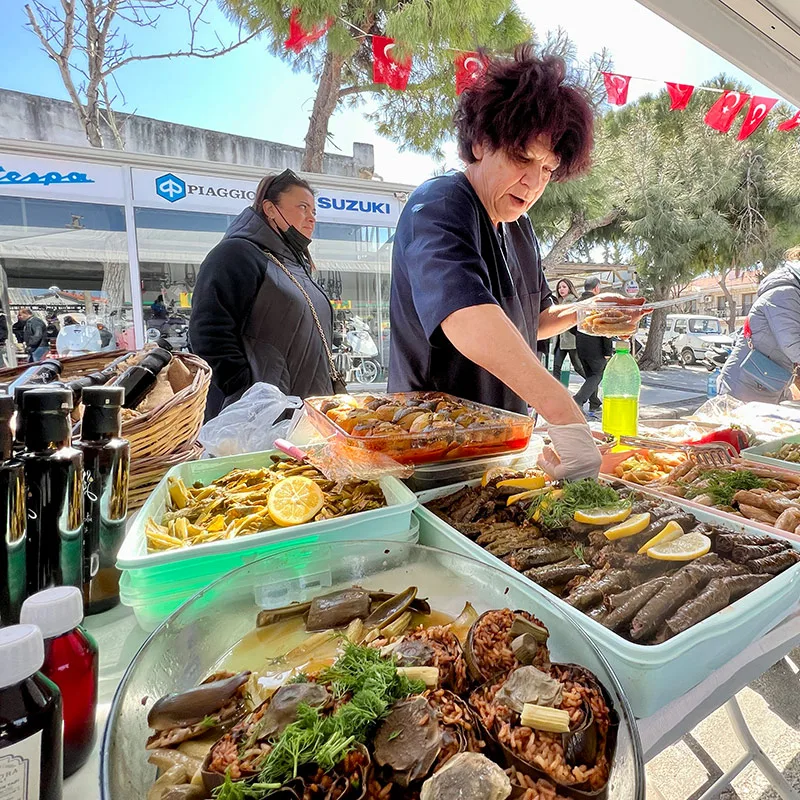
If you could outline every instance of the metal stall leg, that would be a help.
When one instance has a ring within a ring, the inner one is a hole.
[[[755,764],[783,800],[800,800],[800,793],[795,791],[778,769],[759,746],[747,724],[735,696],[724,705],[732,726],[735,736],[745,751],[741,758],[706,791],[698,800],[713,800],[724,789],[729,787],[731,783],[751,762]]]

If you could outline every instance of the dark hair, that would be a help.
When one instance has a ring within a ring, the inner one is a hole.
[[[268,175],[261,179],[257,188],[252,208],[260,216],[264,219],[263,203],[267,200],[276,203],[282,194],[294,187],[298,187],[308,190],[313,196],[314,192],[309,183],[295,174],[292,170],[287,169],[280,173]]]
[[[460,157],[468,164],[476,161],[473,151],[473,144],[484,143],[494,150],[502,149],[515,159],[524,156],[532,138],[541,135],[550,136],[552,149],[561,160],[552,180],[562,181],[575,176],[588,168],[593,144],[593,110],[588,96],[581,88],[566,81],[566,65],[562,58],[550,55],[540,59],[534,55],[532,46],[526,45],[517,48],[513,58],[498,58],[490,61],[485,77],[480,83],[462,94],[454,119]]]
[[[601,285],[601,279],[595,276],[590,276],[585,280],[584,287],[584,291],[592,291],[597,288]]]
[[[567,278],[560,278],[556,284],[556,293],[558,296],[558,289],[560,284],[564,283],[567,285],[569,292],[573,295],[577,297],[577,292],[571,280]]]

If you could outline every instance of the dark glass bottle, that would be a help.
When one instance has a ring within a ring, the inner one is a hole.
[[[23,397],[25,422],[25,452],[20,455],[25,472],[27,521],[27,594],[31,595],[51,586],[65,585],[82,586],[83,484],[83,454],[70,444],[70,412],[72,408],[72,393],[65,389],[41,388],[26,393]]]
[[[30,625],[15,625],[0,629],[0,764],[2,768],[0,787],[4,797],[26,800],[62,800],[62,704],[59,690],[55,684],[39,672],[44,660],[44,647],[41,633],[37,627]]]
[[[9,393],[12,394],[17,387],[24,385],[42,385],[58,380],[62,370],[62,363],[55,359],[45,359],[28,368],[13,381],[9,385]]]
[[[22,602],[26,595],[26,522],[24,473],[21,461],[13,457],[13,438],[11,422],[14,412],[13,396],[0,395],[0,519],[4,523],[5,531],[0,531],[0,626],[17,623]]]
[[[76,406],[81,401],[83,391],[86,387],[103,385],[117,377],[117,366],[126,360],[135,355],[135,353],[127,353],[116,359],[106,366],[103,370],[87,374],[80,377],[63,383],[64,386],[73,392],[73,401]]]
[[[159,372],[170,363],[173,354],[162,348],[156,348],[151,351],[137,364],[128,369],[113,381],[113,385],[123,387],[125,391],[124,408],[135,408],[155,383]]]
[[[130,471],[130,448],[128,442],[121,438],[121,410],[124,400],[124,388],[115,386],[86,387],[83,392],[84,412],[81,425],[81,437],[76,446],[84,454],[84,518],[83,590],[85,613],[89,615],[107,610],[119,603],[119,572],[116,567],[116,557],[125,535],[129,475]]]
[[[98,682],[98,650],[96,642],[80,625],[83,618],[83,600],[80,591],[73,587],[56,587],[36,594],[25,601],[21,616],[23,623],[35,625],[40,629],[44,638],[44,662],[40,671],[58,686],[62,696],[63,712],[63,744],[64,778],[69,777],[88,761],[94,743]]]
[[[16,413],[14,431],[14,452],[19,453],[25,450],[25,432],[26,418],[23,400],[25,394],[38,388],[43,388],[30,384],[15,387],[13,392],[13,396]]]

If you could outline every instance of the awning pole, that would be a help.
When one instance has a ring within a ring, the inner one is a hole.
[[[129,271],[131,298],[134,320],[134,329],[135,345],[138,350],[145,345],[145,336],[140,272],[133,200],[132,172],[130,167],[124,167],[123,171],[124,205],[129,267]]]

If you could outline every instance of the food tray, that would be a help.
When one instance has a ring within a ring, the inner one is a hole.
[[[550,628],[553,660],[580,664],[595,673],[609,693],[620,720],[615,758],[604,800],[645,800],[645,779],[640,740],[630,707],[604,656],[551,598],[531,591],[527,582],[470,558],[425,547],[381,541],[347,541],[329,545],[322,543],[290,549],[228,574],[189,601],[148,639],[126,672],[112,704],[101,747],[101,799],[106,800],[139,800],[146,796],[156,771],[147,761],[144,745],[149,733],[142,700],[193,687],[213,670],[221,657],[253,627],[260,608],[276,608],[353,584],[395,592],[414,584],[435,610],[456,616],[468,599],[479,613],[494,608],[524,609],[533,613]]]
[[[785,444],[800,443],[800,434],[769,441],[763,444],[745,449],[741,452],[741,457],[746,460],[762,463],[776,468],[794,472],[800,472],[800,463],[795,463],[766,456],[765,453],[779,450],[781,446]]]
[[[182,564],[157,568],[124,571],[120,579],[120,597],[123,604],[132,608],[138,624],[145,631],[152,631],[194,594],[206,587],[228,571],[250,564],[267,555],[280,552],[302,545],[309,545],[321,541],[316,534],[268,547],[258,547],[240,551],[225,558],[222,566],[219,559],[204,559],[202,563],[192,563],[191,574],[187,574],[186,566]],[[370,538],[380,538],[404,544],[416,544],[419,536],[419,520],[412,515],[409,529],[392,534],[386,533],[379,527],[374,527]],[[326,535],[325,541],[337,541],[347,534],[347,530]]]
[[[587,306],[577,305],[577,330],[585,335],[610,338],[617,337],[628,338],[634,335],[637,331],[642,310],[642,306],[626,305],[618,305],[611,303],[598,303]]]
[[[271,455],[284,455],[277,450],[258,453],[203,460],[179,465],[170,470],[132,521],[117,558],[117,567],[124,572],[121,584],[123,603],[141,607],[158,598],[164,587],[183,583],[193,591],[198,591],[229,571],[270,553],[294,544],[357,538],[377,538],[407,540],[412,526],[412,512],[417,503],[414,494],[396,478],[386,477],[379,481],[388,505],[383,508],[357,513],[349,516],[278,529],[156,553],[147,553],[145,523],[150,516],[160,520],[168,504],[168,477],[181,478],[187,485],[199,481],[205,484],[222,476],[234,468],[255,469],[271,464]],[[172,597],[165,597],[160,619],[180,604]],[[148,617],[151,626],[156,613],[149,610],[140,612]]]
[[[476,429],[462,428],[454,422],[437,430],[414,433],[408,432],[373,435],[352,435],[319,410],[322,404],[333,399],[356,408],[363,407],[364,403],[375,399],[375,395],[363,394],[307,398],[304,403],[309,419],[323,436],[334,436],[345,441],[348,445],[382,452],[402,463],[423,464],[483,457],[523,450],[528,446],[534,422],[530,417],[493,408],[482,404],[460,399],[440,392],[379,393],[379,397],[391,397],[399,404],[412,400],[432,399],[436,397],[464,406],[469,412],[490,417],[490,421]]]
[[[527,448],[523,451],[486,458],[461,461],[451,461],[438,464],[422,465],[416,468],[412,476],[403,482],[414,492],[422,492],[441,487],[473,480],[480,477],[490,468],[501,467],[523,471],[535,467],[545,441],[534,433]]]
[[[420,517],[420,543],[468,555],[506,572],[518,575],[539,595],[548,597],[582,628],[604,654],[620,681],[637,718],[648,717],[698,684],[749,644],[776,626],[795,607],[800,589],[800,564],[795,565],[728,607],[661,644],[655,645],[639,645],[628,641],[525,577],[469,539],[424,507],[424,503],[459,490],[465,483],[420,494],[420,505],[415,513]],[[732,525],[707,509],[682,502],[680,498],[669,497],[677,506],[686,507],[700,521],[728,527],[738,532],[759,533],[765,529],[740,523]],[[636,490],[646,494],[655,494],[635,485]],[[793,542],[794,547],[800,551],[800,543]]]

